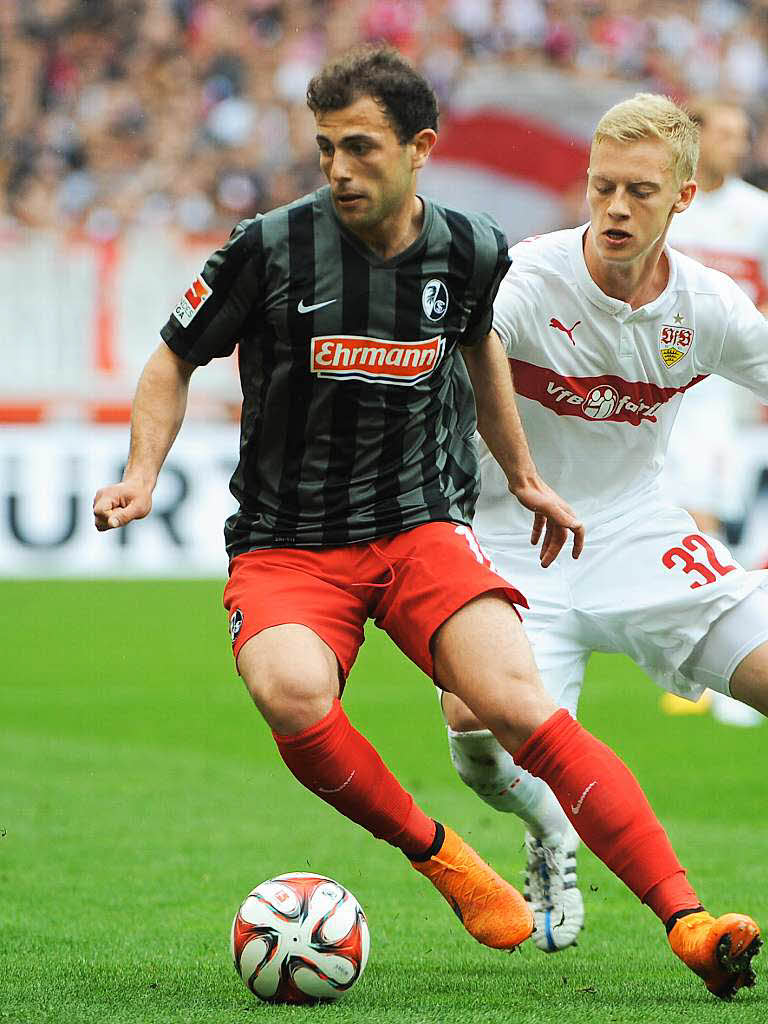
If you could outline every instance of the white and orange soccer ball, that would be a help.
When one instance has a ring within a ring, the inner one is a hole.
[[[273,1003],[312,1004],[322,1000],[335,1000],[351,989],[362,976],[369,955],[370,939],[366,917],[359,903],[347,889],[332,879],[311,873],[293,872],[265,881],[250,892],[241,905],[233,921],[231,943],[234,965],[246,986],[260,999]]]

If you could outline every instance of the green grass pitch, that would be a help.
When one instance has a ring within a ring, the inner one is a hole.
[[[290,777],[233,670],[219,583],[6,582],[0,587],[0,1024],[128,1024],[134,1022],[245,1024],[259,1020],[431,1024],[474,1022],[756,1022],[768,1020],[768,972],[757,958],[758,986],[726,1007],[671,955],[658,922],[589,852],[579,854],[588,923],[577,948],[547,957],[529,944],[513,956],[487,950],[470,940],[436,892],[397,854],[317,801]],[[639,777],[707,905],[716,913],[742,909],[768,925],[767,726],[746,731],[717,725],[708,716],[673,720],[658,712],[658,692],[626,659],[604,656],[592,660],[582,706],[583,721],[620,752]],[[338,1004],[310,1009],[263,1006],[247,992],[229,963],[228,938],[233,912],[250,887],[275,874],[292,869],[326,873],[351,888],[367,911],[373,940],[368,970],[359,985]],[[505,875],[521,884],[522,830],[515,820],[486,809],[454,776],[431,684],[372,628],[344,697],[348,712],[426,809],[456,827]]]

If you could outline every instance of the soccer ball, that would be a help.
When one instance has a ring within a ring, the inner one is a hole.
[[[270,1003],[310,1004],[339,998],[359,980],[367,963],[370,945],[369,930],[363,910],[353,895],[340,884],[324,876],[294,871],[263,882],[245,898],[233,920],[231,943],[234,965],[246,986],[259,998]]]

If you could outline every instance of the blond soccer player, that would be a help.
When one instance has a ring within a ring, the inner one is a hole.
[[[699,129],[686,112],[664,97],[642,93],[608,110],[598,125],[592,144],[587,186],[590,223],[521,242],[511,250],[512,265],[494,304],[494,326],[507,352],[533,460],[585,523],[590,540],[579,562],[561,562],[544,573],[529,542],[525,522],[489,452],[481,457],[482,487],[473,529],[499,573],[516,580],[533,597],[524,621],[545,686],[556,701],[575,715],[587,659],[593,650],[625,652],[664,688],[693,699],[708,685],[766,713],[768,705],[768,572],[745,571],[718,539],[701,532],[689,514],[664,502],[658,480],[681,395],[705,375],[719,374],[768,399],[768,324],[742,290],[729,278],[667,247],[669,225],[694,200]],[[574,794],[564,811],[541,782],[522,771],[454,694],[443,695],[453,761],[464,781],[497,810],[516,812],[527,824],[527,894],[536,918],[535,943],[549,952],[574,943],[583,922],[583,902],[576,883],[576,832],[586,802],[599,801],[606,816],[614,813],[613,794],[596,786]],[[702,909],[666,921],[671,949],[703,977],[710,991],[726,999],[755,980],[749,962],[760,946],[756,924],[740,914],[716,919]]]

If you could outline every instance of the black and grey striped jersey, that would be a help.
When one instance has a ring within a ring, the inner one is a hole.
[[[469,381],[456,346],[472,344],[490,330],[493,299],[509,264],[505,236],[488,216],[455,212],[426,199],[423,231],[409,249],[384,262],[338,222],[327,186],[284,207],[238,225],[226,245],[212,255],[163,328],[162,338],[179,357],[200,366],[239,347],[239,367],[243,396],[240,460],[230,486],[241,507],[226,523],[225,534],[229,556],[262,547],[339,545],[369,540],[437,520],[470,522],[477,494],[477,467],[474,446],[475,410]]]

